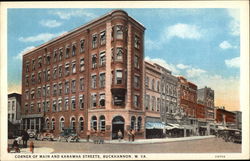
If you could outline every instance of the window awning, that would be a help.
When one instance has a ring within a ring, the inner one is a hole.
[[[175,129],[173,128],[180,129],[184,129],[184,127],[178,124],[175,124],[167,123],[167,126],[173,127],[170,129]]]
[[[164,124],[160,122],[147,122],[146,125],[146,129],[165,129],[165,124]]]

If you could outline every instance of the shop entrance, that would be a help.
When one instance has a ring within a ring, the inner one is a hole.
[[[124,118],[120,116],[117,116],[113,118],[112,123],[112,139],[118,139],[118,131],[121,130],[123,136],[122,137],[123,139],[124,133],[124,122],[125,124]]]

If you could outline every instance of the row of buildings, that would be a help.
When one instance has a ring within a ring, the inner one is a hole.
[[[78,28],[52,40],[28,52],[23,55],[22,78],[21,119],[21,129],[36,129],[39,131],[46,128],[53,129],[56,136],[65,128],[75,128],[81,137],[85,137],[87,130],[95,130],[105,132],[106,139],[117,139],[117,131],[121,130],[125,138],[127,138],[126,130],[134,129],[136,132],[136,138],[142,138],[161,137],[167,134],[170,136],[176,135],[180,136],[199,135],[205,133],[209,134],[215,123],[225,123],[230,122],[235,123],[235,115],[233,114],[233,119],[226,118],[233,113],[225,110],[221,112],[214,107],[214,91],[210,88],[206,87],[202,89],[198,89],[196,85],[183,77],[176,77],[167,69],[155,63],[144,61],[144,35],[145,27],[127,14],[124,10],[115,10]]]

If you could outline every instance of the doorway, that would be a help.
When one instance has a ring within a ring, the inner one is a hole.
[[[117,116],[113,118],[112,123],[112,139],[118,139],[118,131],[121,130],[122,134],[122,140],[124,136],[124,126],[125,122],[123,117],[119,116]]]

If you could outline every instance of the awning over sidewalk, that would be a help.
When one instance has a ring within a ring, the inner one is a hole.
[[[193,127],[190,125],[184,125],[182,126],[186,129],[191,129],[192,131]]]
[[[170,130],[175,128],[178,129],[184,129],[184,127],[180,126],[182,125],[176,124],[167,123],[166,127],[167,126],[173,127],[170,129],[169,127]],[[167,130],[168,130],[168,129],[167,128]]]
[[[165,128],[165,124],[164,124],[160,122],[146,122],[146,129],[164,129]]]

